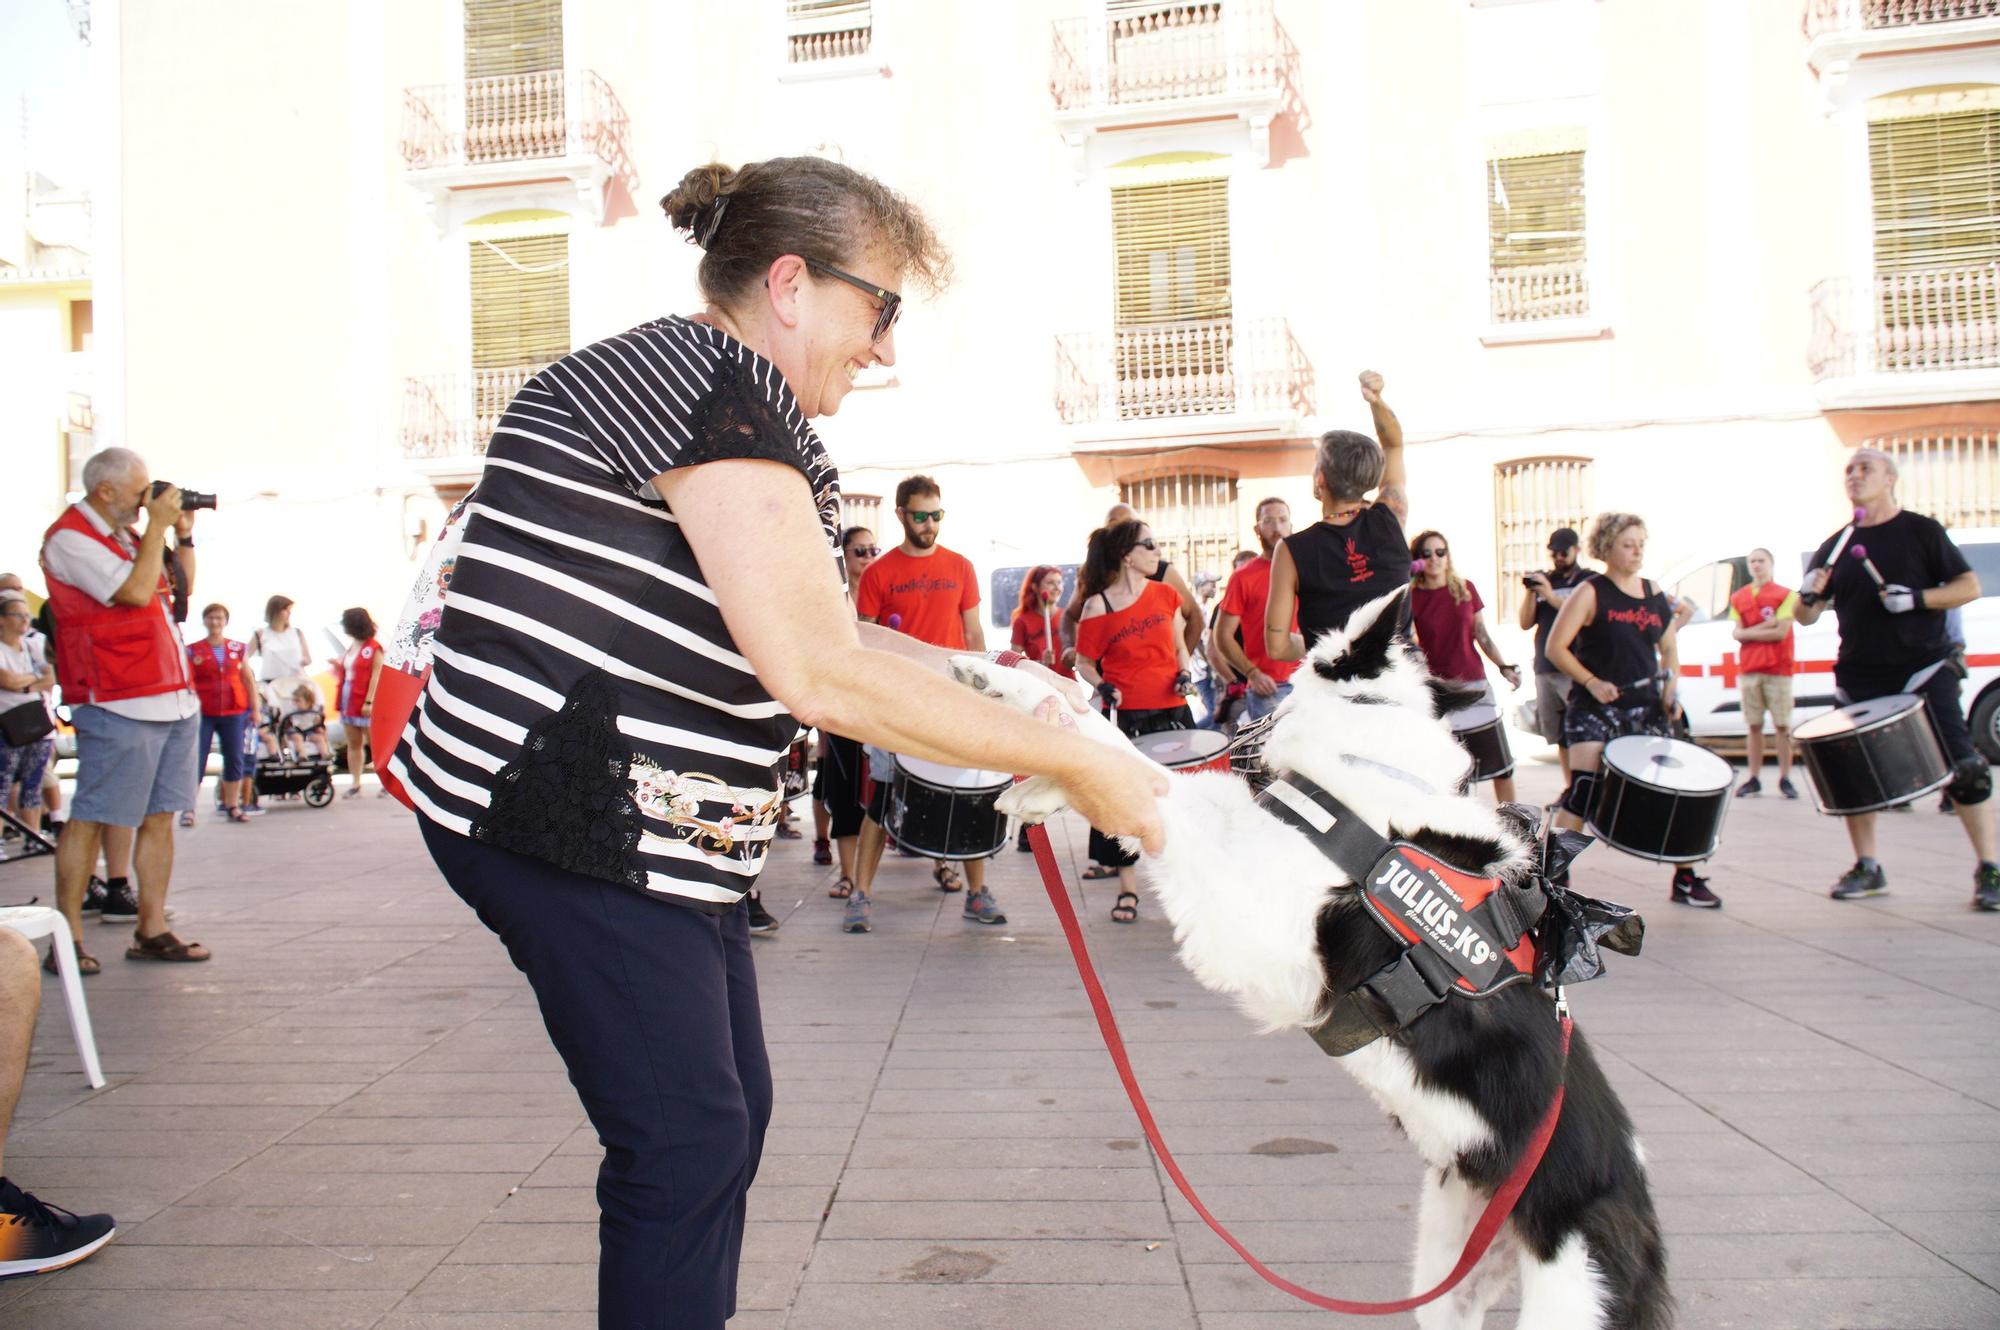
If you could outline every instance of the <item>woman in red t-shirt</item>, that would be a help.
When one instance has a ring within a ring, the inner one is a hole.
[[[1185,695],[1192,690],[1179,594],[1171,586],[1150,580],[1161,561],[1156,545],[1146,524],[1128,519],[1092,533],[1078,591],[1082,607],[1077,634],[1075,674],[1093,686],[1123,732],[1132,737],[1167,730],[1195,728]],[[1135,921],[1139,900],[1133,866],[1138,858],[1095,829],[1091,831],[1090,858],[1118,870],[1120,887],[1111,916],[1114,923]]]
[[[1450,563],[1448,543],[1439,531],[1426,530],[1411,541],[1412,569],[1411,608],[1412,625],[1432,676],[1444,680],[1483,685],[1487,703],[1498,705],[1478,653],[1483,652],[1499,669],[1511,689],[1519,689],[1521,677],[1517,667],[1504,662],[1480,615],[1484,605],[1474,585],[1460,578]],[[1512,802],[1516,790],[1510,774],[1493,779],[1496,801]]]
[[[366,609],[355,607],[342,612],[342,629],[353,642],[336,666],[338,709],[345,733],[347,763],[353,783],[345,796],[351,798],[359,793],[366,760],[368,734],[381,663],[381,646],[375,636],[376,624]]]
[[[1061,648],[1059,635],[1052,635],[1051,629],[1063,618],[1061,609],[1063,573],[1053,565],[1037,565],[1023,582],[1020,605],[1012,613],[1011,648],[1066,677],[1074,677],[1073,672],[1060,662]]]

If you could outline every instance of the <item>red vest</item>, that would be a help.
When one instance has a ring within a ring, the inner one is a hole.
[[[93,596],[50,575],[43,566],[56,626],[54,641],[58,678],[67,704],[94,704],[173,693],[189,687],[186,657],[167,610],[168,583],[162,575],[158,594],[142,606],[101,605]],[[130,563],[134,558],[72,505],[46,530],[45,542],[59,531],[75,532],[101,543]]]
[[[242,683],[242,669],[247,653],[245,644],[231,640],[225,640],[225,663],[219,667],[212,646],[205,640],[187,647],[187,655],[202,714],[210,717],[239,715],[249,709],[250,702]]]

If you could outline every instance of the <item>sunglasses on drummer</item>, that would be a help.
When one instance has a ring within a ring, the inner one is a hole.
[[[851,557],[860,558],[873,558],[879,556],[880,551],[878,546],[872,545],[868,546],[858,546],[851,548],[848,552]]]
[[[927,510],[906,509],[902,510],[912,524],[920,525],[932,522],[941,523],[945,517],[945,510],[941,508],[933,510]]]
[[[1150,551],[1157,551],[1158,547],[1157,543],[1152,537],[1135,542],[1137,547],[1144,548]]]
[[[1422,551],[1421,557],[1426,559],[1447,557],[1448,553],[1448,547],[1442,546],[1437,546]]]
[[[862,278],[808,257],[805,261],[808,268],[851,285],[882,302],[870,337],[872,342],[880,343],[899,319],[902,300],[900,294],[881,287]]]

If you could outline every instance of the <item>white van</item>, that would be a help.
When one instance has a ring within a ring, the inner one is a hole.
[[[1730,594],[1750,581],[1746,559],[1739,555],[1685,567],[1666,585],[1675,596],[1693,600],[1696,616],[1679,630],[1680,694],[1695,740],[1711,747],[1737,749],[1746,738],[1738,686],[1740,646],[1733,638],[1729,610]],[[1970,674],[1961,691],[1975,741],[1989,760],[2000,764],[2000,529],[1984,528],[1950,533],[1982,583],[1983,597],[1962,609],[1962,625]],[[1838,642],[1836,617],[1830,612],[1813,625],[1795,628],[1794,726],[1834,707],[1833,667]],[[1791,561],[1779,556],[1778,582],[1796,587],[1813,550],[1804,551]]]

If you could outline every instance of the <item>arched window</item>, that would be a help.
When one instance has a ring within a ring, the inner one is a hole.
[[[1162,556],[1177,565],[1191,584],[1196,574],[1205,571],[1226,577],[1240,540],[1236,477],[1232,474],[1188,469],[1179,469],[1121,483],[1120,496],[1149,526]]]
[[[1898,468],[1897,497],[1903,507],[1928,515],[1951,528],[2000,526],[2000,430],[1891,435],[1870,440],[1867,445],[1878,448],[1893,457]]]
[[[1566,525],[1582,535],[1592,510],[1591,462],[1582,458],[1548,457],[1503,462],[1495,467],[1495,519],[1498,579],[1498,613],[1503,623],[1518,611],[1524,574],[1547,567],[1547,544],[1550,533]]]

